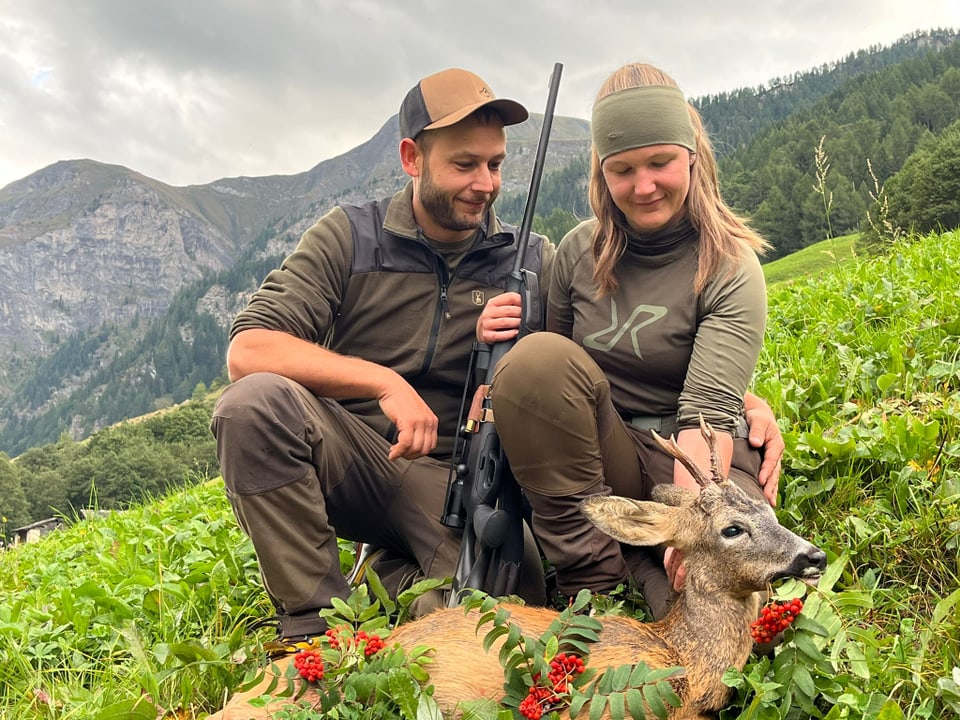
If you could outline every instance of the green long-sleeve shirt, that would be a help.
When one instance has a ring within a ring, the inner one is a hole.
[[[574,228],[560,243],[548,294],[547,329],[568,336],[584,347],[604,371],[610,382],[613,402],[622,416],[675,416],[680,428],[699,426],[699,413],[718,430],[732,432],[742,411],[744,393],[749,386],[762,344],[766,315],[766,293],[763,272],[755,252],[745,246],[733,273],[721,272],[698,295],[692,290],[698,262],[698,236],[694,230],[674,247],[655,255],[642,254],[632,243],[615,267],[619,289],[596,300],[591,237],[597,220],[591,219]]]

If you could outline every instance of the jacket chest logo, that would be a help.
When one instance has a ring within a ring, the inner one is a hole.
[[[472,300],[474,305],[479,306],[484,305],[485,298],[484,297],[484,292],[480,290],[473,290],[472,293]]]

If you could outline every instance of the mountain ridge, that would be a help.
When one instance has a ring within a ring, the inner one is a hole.
[[[90,160],[64,160],[50,165],[0,189],[0,404],[0,451],[15,453],[66,434],[77,440],[105,425],[186,399],[196,386],[222,378],[227,327],[267,272],[293,248],[303,231],[334,205],[390,195],[407,181],[397,161],[399,133],[395,114],[365,143],[293,175],[223,177],[202,185],[172,186],[121,166]],[[780,117],[814,105],[849,79],[921,53],[931,38],[916,34],[879,53],[860,54],[830,70],[792,78],[772,90],[748,89],[704,101],[700,109],[708,128],[735,128],[715,135],[718,148],[736,148],[767,128],[778,130]],[[589,159],[589,122],[575,118],[554,117],[538,213],[587,213],[585,183]],[[519,222],[543,117],[533,112],[530,122],[507,128],[509,152],[498,211],[511,222]],[[739,165],[724,180],[725,193],[737,189],[746,197],[753,168]],[[942,34],[933,39],[942,46],[957,35]],[[786,169],[801,177],[799,160]],[[752,118],[750,124],[737,124],[738,117]]]

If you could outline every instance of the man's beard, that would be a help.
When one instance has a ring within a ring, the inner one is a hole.
[[[438,225],[446,230],[455,231],[464,231],[479,228],[488,210],[492,205],[497,196],[497,192],[491,193],[480,216],[476,218],[472,215],[458,214],[455,209],[454,202],[454,195],[445,193],[441,188],[433,183],[429,172],[425,169],[421,177],[419,192],[420,203]]]

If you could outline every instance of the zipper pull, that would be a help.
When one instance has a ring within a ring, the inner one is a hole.
[[[447,303],[447,287],[445,284],[440,286],[440,300],[443,313],[445,319],[449,319],[452,317],[448,310]]]

